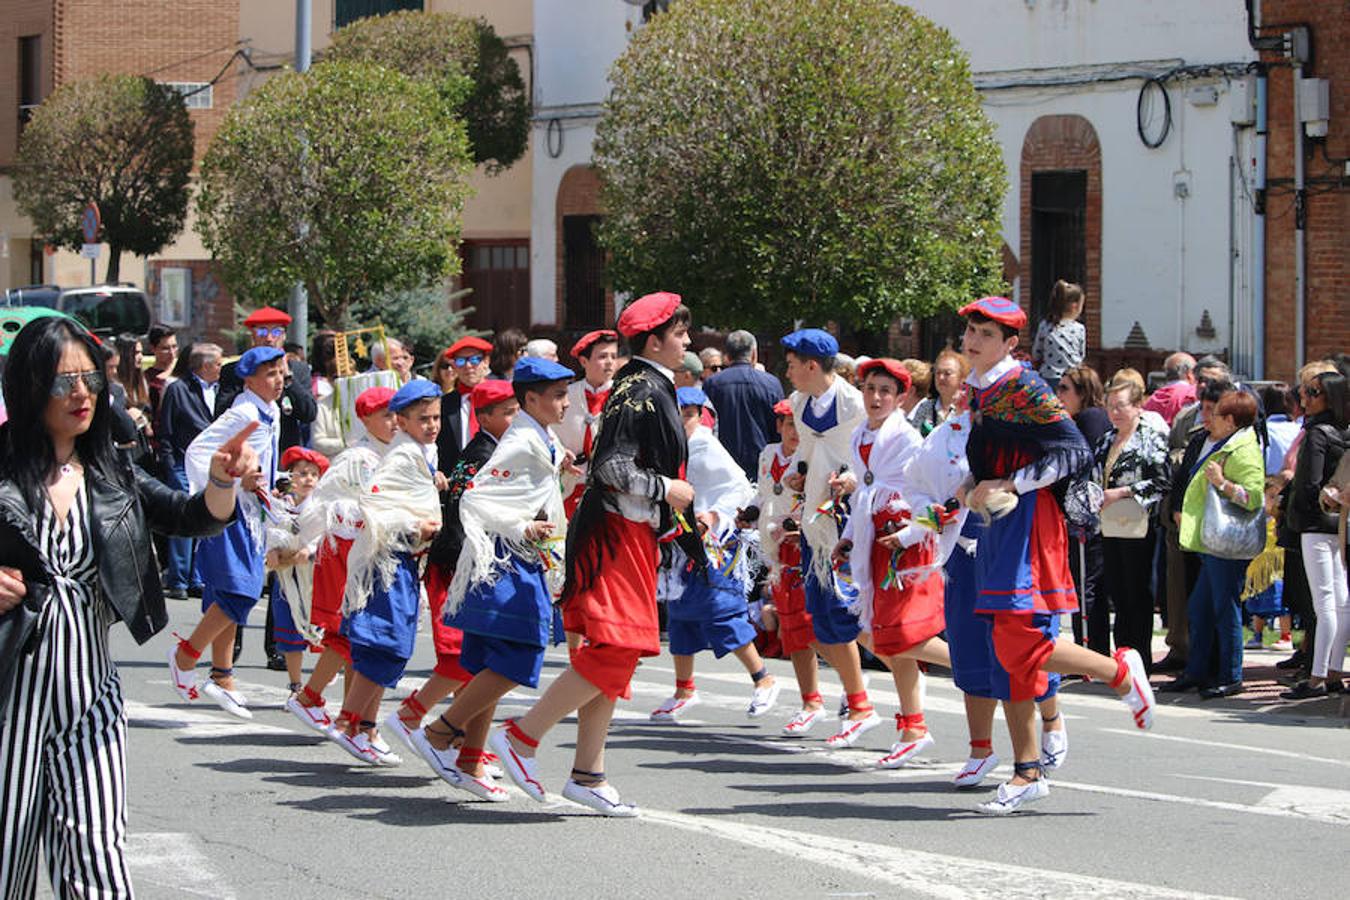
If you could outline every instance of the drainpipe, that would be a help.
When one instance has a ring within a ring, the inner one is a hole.
[[[1252,377],[1258,381],[1265,378],[1265,329],[1266,229],[1268,116],[1268,79],[1266,67],[1261,64],[1257,69],[1256,93],[1255,158],[1254,224],[1252,262],[1253,274],[1253,317],[1254,351],[1252,365]]]
[[[1301,367],[1305,363],[1306,343],[1305,297],[1306,289],[1306,199],[1304,153],[1304,138],[1299,97],[1299,87],[1302,79],[1303,61],[1295,57],[1293,69],[1293,113],[1292,120],[1294,136],[1293,161],[1294,168],[1295,262],[1295,367]]]

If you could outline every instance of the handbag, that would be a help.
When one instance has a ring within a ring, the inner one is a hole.
[[[1139,539],[1148,536],[1149,518],[1147,511],[1132,495],[1102,508],[1100,513],[1101,533],[1104,538],[1118,538]]]
[[[1200,536],[1204,552],[1219,558],[1235,560],[1252,560],[1264,550],[1266,535],[1266,514],[1263,507],[1249,511],[1225,499],[1212,484],[1207,487]]]

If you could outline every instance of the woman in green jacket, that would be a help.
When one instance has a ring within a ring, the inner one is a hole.
[[[1200,575],[1188,600],[1190,650],[1186,669],[1172,690],[1198,686],[1204,699],[1228,696],[1242,692],[1242,634],[1239,610],[1241,589],[1249,561],[1219,558],[1208,553],[1201,536],[1208,488],[1214,486],[1225,500],[1249,511],[1257,509],[1263,502],[1264,456],[1252,426],[1258,413],[1255,397],[1238,389],[1225,394],[1215,405],[1206,422],[1210,442],[1192,470],[1184,493],[1179,520],[1179,543],[1183,550],[1200,554]],[[1207,685],[1211,652],[1218,654],[1218,683]]]

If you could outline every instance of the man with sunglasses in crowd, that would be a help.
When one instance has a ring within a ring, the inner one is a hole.
[[[304,446],[307,442],[307,431],[317,415],[317,404],[312,389],[312,375],[309,364],[287,357],[288,370],[284,391],[279,403],[281,414],[279,438],[279,453],[293,446]],[[284,350],[286,331],[292,320],[285,311],[265,306],[250,314],[243,323],[249,332],[253,347],[273,347]],[[217,417],[230,407],[243,388],[242,380],[235,371],[236,363],[229,363],[221,371],[214,412]]]
[[[447,473],[452,471],[463,449],[479,431],[470,396],[474,388],[486,378],[489,371],[489,356],[493,345],[479,337],[464,337],[445,350],[444,357],[449,362],[456,376],[455,388],[441,397],[441,429],[437,438],[438,456],[438,470]]]

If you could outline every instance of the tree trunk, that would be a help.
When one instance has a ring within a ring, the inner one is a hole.
[[[104,281],[109,284],[114,283],[119,280],[120,272],[120,262],[121,248],[115,244],[109,244],[109,254]]]

